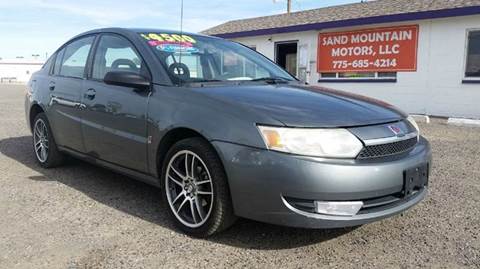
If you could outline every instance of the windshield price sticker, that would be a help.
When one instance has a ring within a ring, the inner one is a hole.
[[[147,41],[149,45],[161,51],[172,53],[185,53],[190,54],[199,52],[198,48],[194,47],[196,40],[190,36],[186,35],[161,33],[149,33],[140,35]]]
[[[149,41],[170,42],[185,42],[193,44],[197,42],[195,39],[187,35],[160,33],[149,33],[145,34],[141,34],[141,36],[145,39]]]
[[[391,27],[361,30],[348,32],[324,33],[319,33],[317,68],[318,72],[344,72],[367,71],[371,72],[380,71],[416,71],[417,59],[418,25],[407,26]]]

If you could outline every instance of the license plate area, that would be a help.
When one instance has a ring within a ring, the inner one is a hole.
[[[412,195],[415,192],[428,185],[429,169],[429,165],[428,163],[423,165],[409,169],[405,171],[404,172],[404,188],[403,193],[405,197]]]

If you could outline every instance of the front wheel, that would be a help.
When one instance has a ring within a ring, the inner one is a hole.
[[[186,233],[194,236],[205,237],[221,231],[229,227],[235,220],[226,176],[221,163],[216,153],[208,142],[200,138],[190,138],[178,142],[174,144],[167,154],[163,167],[162,178],[164,182],[165,199],[169,207],[169,211],[177,226]]]

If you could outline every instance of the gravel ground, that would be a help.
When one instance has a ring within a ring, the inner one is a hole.
[[[177,231],[167,217],[166,207],[160,203],[158,190],[118,174],[75,160],[60,168],[48,170],[42,169],[35,163],[31,147],[31,136],[25,124],[23,106],[24,86],[0,86],[0,268],[116,268],[201,267],[220,268],[229,267],[284,268],[335,267],[339,268],[434,267],[454,268],[461,267],[480,268],[480,128],[457,127],[447,126],[443,121],[435,120],[430,125],[420,124],[423,134],[432,142],[434,159],[429,196],[425,201],[401,215],[354,229],[314,230],[293,229],[245,220],[241,220],[229,230],[208,240],[193,239]]]

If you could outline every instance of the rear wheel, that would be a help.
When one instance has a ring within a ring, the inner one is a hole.
[[[46,117],[45,113],[40,113],[34,118],[33,131],[33,147],[37,162],[44,168],[48,168],[55,167],[63,163],[64,158],[63,154],[59,152],[51,131],[50,126]]]
[[[216,153],[206,140],[199,138],[190,138],[178,142],[172,146],[167,155],[163,168],[162,178],[164,182],[165,199],[169,207],[169,211],[174,220],[176,225],[182,230],[188,234],[200,237],[208,236],[225,229],[231,225],[235,220],[226,176],[221,163]]]

